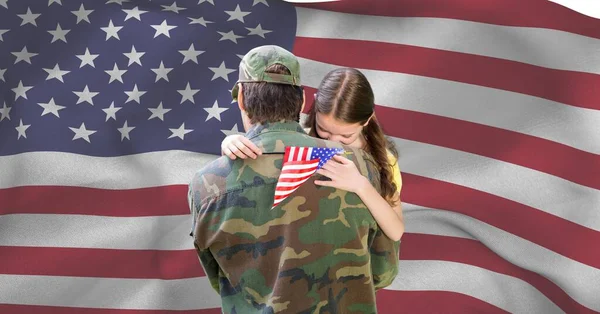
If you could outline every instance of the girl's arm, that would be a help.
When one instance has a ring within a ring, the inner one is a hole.
[[[262,155],[262,152],[255,144],[242,135],[238,134],[236,135],[230,135],[225,138],[221,144],[222,155],[226,155],[233,160],[239,157],[243,159],[250,157],[251,158],[256,159],[257,155]]]
[[[336,155],[321,168],[316,172],[331,179],[331,181],[324,181],[316,180],[315,184],[323,186],[329,186],[356,193],[368,208],[383,231],[389,238],[395,241],[399,241],[404,233],[404,224],[399,196],[399,193],[396,194],[396,206],[392,207],[377,191],[371,184],[366,177],[360,174],[353,162],[341,156]]]

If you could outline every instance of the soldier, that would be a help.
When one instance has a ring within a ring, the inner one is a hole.
[[[281,203],[272,208],[276,185],[281,171],[285,147],[290,146],[343,148],[362,174],[379,190],[379,174],[371,156],[361,150],[309,136],[297,122],[304,103],[304,93],[301,86],[299,63],[295,56],[283,48],[275,46],[260,46],[248,52],[240,62],[239,79],[232,91],[233,98],[238,101],[247,137],[261,149],[262,154],[256,158],[230,160],[226,155],[207,165],[195,174],[189,187],[188,199],[194,222],[192,234],[199,259],[212,286],[221,296],[223,313],[376,313],[375,291],[391,284],[398,271],[398,245],[382,233],[372,215],[357,195],[343,190],[314,184],[315,176],[303,184]]]

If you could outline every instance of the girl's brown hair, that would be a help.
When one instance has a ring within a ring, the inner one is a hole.
[[[305,123],[305,127],[310,128],[310,135],[318,137],[316,122],[316,112],[327,115],[332,114],[335,119],[350,124],[360,123],[362,125],[368,121],[362,132],[365,139],[365,150],[372,155],[379,169],[381,182],[381,195],[387,200],[390,205],[395,206],[395,201],[394,197],[397,191],[397,187],[393,179],[392,165],[388,157],[388,150],[397,160],[398,153],[394,145],[384,134],[374,114],[374,93],[366,77],[358,70],[351,68],[339,68],[328,73],[321,82]]]

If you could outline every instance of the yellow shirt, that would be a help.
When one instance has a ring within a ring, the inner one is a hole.
[[[393,169],[392,170],[392,175],[393,181],[396,185],[397,187],[397,191],[399,194],[402,186],[402,180],[399,168],[399,165],[396,158],[388,150],[388,160]]]

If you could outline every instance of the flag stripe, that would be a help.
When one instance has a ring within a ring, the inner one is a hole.
[[[117,157],[96,157],[70,153],[56,152],[31,152],[20,154],[0,157],[0,188],[8,188],[20,186],[34,185],[45,186],[49,185],[64,186],[77,186],[110,189],[132,189],[179,184],[188,184],[195,173],[205,164],[216,159],[219,156],[176,150],[163,151]]]
[[[115,190],[100,189],[72,186],[26,186],[4,189],[0,189],[0,215],[24,213],[55,214],[72,214],[123,217],[160,216],[165,215],[182,215],[191,213],[186,199],[187,193],[187,185],[175,185],[137,189]]]
[[[552,281],[580,304],[596,311],[600,311],[600,301],[597,297],[597,287],[596,282],[600,282],[600,270],[596,268],[578,262],[521,238],[511,233],[464,215],[452,212],[424,207],[409,203],[403,203],[405,219],[411,223],[406,225],[406,232],[453,237],[473,238],[479,241],[507,261],[517,266],[539,274]],[[555,232],[561,229],[551,230]]]
[[[294,53],[301,57],[342,66],[404,73],[472,84],[535,96],[579,107],[600,110],[600,91],[594,87],[600,85],[600,76],[593,74],[544,68],[513,61],[482,56],[420,47],[363,40],[347,40],[327,38],[317,38],[297,37],[294,48]],[[378,58],[363,58],[373,51],[378,51]],[[410,62],[394,62],[399,59],[412,61]],[[568,83],[569,89],[561,88]],[[345,51],[354,51],[346,55]],[[315,50],[314,47],[323,47]]]
[[[458,119],[517,132],[553,141],[595,154],[600,154],[600,111],[570,106],[532,96],[472,85],[400,73],[361,69],[370,82],[375,94],[378,105],[394,108],[398,108]],[[312,104],[314,93],[322,78],[337,66],[302,58],[300,62],[306,74],[303,78],[304,84],[308,86],[307,93],[307,104]]]
[[[512,313],[558,313],[562,311],[543,294],[527,283],[514,277],[497,273],[486,269],[470,265],[452,262],[419,260],[421,261],[401,260],[399,273],[395,280],[387,289],[404,291],[441,290],[466,294],[479,299]],[[467,278],[477,278],[477,280],[464,280]]]
[[[476,22],[512,26],[542,28],[564,31],[600,39],[600,30],[596,19],[578,13],[551,2],[542,0],[533,0],[525,2],[518,0],[505,0],[501,1],[489,0],[476,1],[464,0],[404,0],[400,1],[394,0],[378,0],[376,5],[360,0],[346,0],[334,2],[305,4],[297,4],[295,6],[355,14],[367,15],[403,17],[426,17],[465,20]],[[533,12],[527,15],[523,12]]]
[[[207,288],[210,287],[207,276],[188,279],[162,280],[158,279],[90,278],[52,276],[20,275],[0,275],[0,303],[8,303],[15,304],[96,308],[115,309],[138,309],[159,310],[167,308],[173,310],[184,310],[216,308],[221,306],[221,301],[214,290]]]
[[[377,292],[377,307],[379,312],[383,314],[390,313],[396,313],[391,309],[396,309],[400,312],[413,313],[435,313],[454,314],[475,313],[498,314],[504,314],[508,312],[488,303],[468,295],[460,293],[444,291],[435,291],[431,290],[425,291],[399,291],[381,290]]]
[[[403,183],[402,200],[416,205],[441,209],[463,214],[494,226],[565,256],[594,267],[600,268],[600,250],[589,250],[586,244],[577,239],[588,239],[592,241],[600,241],[600,232],[580,226],[572,222],[507,199],[459,185],[407,173],[403,173]],[[532,225],[530,221],[535,221],[537,225]]]
[[[427,143],[476,154],[522,166],[557,176],[570,181],[596,189],[600,189],[600,155],[590,153],[575,149],[571,147],[535,137],[504,130],[470,122],[400,109],[377,106],[376,111],[379,120],[388,135],[409,140]],[[572,167],[572,160],[577,160],[578,167]]]
[[[558,286],[553,282],[539,274],[516,266],[496,254],[480,242],[473,240],[443,236],[405,233],[403,236],[403,244],[400,256],[401,260],[440,260],[456,262],[476,266],[500,273],[515,277],[527,282],[549,298],[567,313],[580,313],[589,312],[590,310],[577,302]]]
[[[172,250],[193,249],[193,238],[189,236],[191,229],[190,215],[168,216],[134,217],[112,217],[77,215],[32,214],[3,215],[0,219],[0,246],[52,247],[79,248],[119,249],[134,250]]]
[[[3,256],[0,272],[1,274],[89,277],[118,278],[161,279],[179,279],[205,276],[202,267],[198,267],[198,256],[194,250],[126,250],[105,249],[37,247],[0,246],[0,256]],[[118,265],[118,267],[105,267],[105,265]],[[40,263],[41,259],[45,263]]]
[[[4,313],[19,314],[163,314],[161,313],[170,314],[222,314],[221,308],[200,309],[190,310],[167,310],[169,309],[151,310],[125,309],[111,308],[104,309],[96,308],[70,307],[47,306],[31,305],[8,304],[0,304],[0,312]]]
[[[593,209],[600,203],[600,190],[594,189],[573,183],[551,175],[520,166],[481,156],[451,149],[397,138],[392,138],[402,155],[400,167],[404,172],[466,187],[498,196],[517,202],[595,230],[600,230],[600,211],[587,210],[585,213],[571,210],[573,208]],[[543,188],[538,189],[531,189],[531,184]],[[563,204],[564,200],[569,200],[569,207]]]
[[[351,40],[374,40],[381,42],[422,47],[509,60],[554,69],[600,74],[600,56],[588,53],[600,49],[600,40],[570,33],[556,31],[549,29],[502,26],[442,18],[418,17],[386,17],[348,14],[300,8],[297,12],[298,20],[298,29],[296,33],[299,37],[340,39]],[[377,29],[377,36],[373,36],[373,29]],[[354,25],[366,25],[358,28]],[[351,32],[343,31],[351,28]],[[449,35],[453,40],[447,40]],[[433,59],[428,61],[437,62]]]

